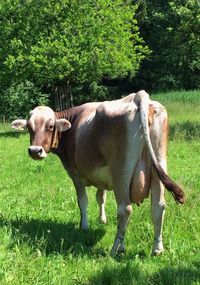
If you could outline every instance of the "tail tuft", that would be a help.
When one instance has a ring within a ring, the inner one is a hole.
[[[176,202],[181,204],[185,203],[185,195],[182,189],[167,175],[161,167],[162,166],[156,165],[154,164],[156,172],[157,172],[158,177],[161,181],[165,187],[173,196]]]

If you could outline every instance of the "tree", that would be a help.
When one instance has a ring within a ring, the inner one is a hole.
[[[170,10],[173,18],[178,24],[174,25],[170,30],[173,35],[173,50],[176,51],[176,56],[173,63],[174,70],[176,71],[176,76],[181,83],[184,88],[189,89],[200,88],[200,2],[197,0],[184,0],[180,1],[174,1],[170,3]],[[172,58],[172,53],[168,56]]]
[[[115,78],[122,78],[130,74],[134,75],[138,69],[142,60],[148,52],[139,34],[137,22],[134,18],[136,6],[132,5],[131,1],[117,0],[113,1],[109,0],[100,0],[96,1],[88,0],[17,0],[0,0],[0,37],[3,45],[0,51],[0,63],[2,67],[0,71],[0,85],[5,87],[9,86],[12,82],[28,80],[39,86],[52,91],[54,95],[61,93],[60,99],[65,98],[68,92],[68,102],[64,102],[72,105],[74,99],[72,95],[76,88],[88,87],[93,82],[99,83],[102,77]],[[59,104],[63,107],[63,102]]]
[[[26,82],[16,83],[12,83],[3,93],[2,91],[2,95],[0,98],[0,112],[1,116],[0,119],[4,118],[4,120],[7,119],[14,119],[22,117],[26,117],[29,113],[31,109],[39,105],[46,105],[49,103],[48,100],[48,95],[40,92],[39,88],[38,88],[28,81],[24,81]]]
[[[150,55],[146,61],[144,61],[138,77],[139,85],[142,82],[145,88],[153,90],[182,89],[191,89],[200,88],[200,4],[199,0],[180,0],[176,1],[170,0],[146,0],[147,9],[147,13],[145,18],[141,25],[142,33],[144,39],[146,43],[152,51]]]

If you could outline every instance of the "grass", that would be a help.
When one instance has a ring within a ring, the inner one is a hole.
[[[28,158],[27,149],[29,142],[28,135],[14,132],[4,125],[0,125],[0,253],[0,284],[4,285],[35,284],[49,285],[80,284],[86,285],[133,284],[153,285],[158,284],[183,284],[187,285],[200,284],[200,226],[199,222],[200,212],[200,197],[199,193],[200,185],[200,161],[199,156],[200,140],[200,97],[197,90],[195,94],[188,92],[154,95],[153,98],[163,103],[167,108],[170,119],[170,138],[168,150],[168,162],[169,174],[185,189],[187,201],[184,206],[176,205],[171,195],[166,192],[167,207],[164,226],[164,243],[166,251],[161,257],[150,257],[153,234],[153,227],[150,215],[150,203],[148,199],[141,207],[133,206],[133,212],[126,236],[127,251],[126,255],[115,259],[110,258],[109,253],[116,231],[116,208],[113,193],[108,192],[107,211],[108,225],[100,225],[97,220],[98,214],[94,187],[88,188],[90,229],[85,232],[79,230],[79,215],[74,188],[57,157],[50,154],[45,161],[37,162]]]
[[[176,92],[162,93],[154,95],[152,99],[157,100],[165,105],[169,114],[170,130],[170,137],[171,139],[179,137],[180,139],[187,140],[191,140],[195,139],[200,138],[200,116],[199,118],[200,110],[200,91],[196,91],[180,92]]]

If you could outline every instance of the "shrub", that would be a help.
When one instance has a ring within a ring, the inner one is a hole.
[[[26,82],[17,83],[13,83],[9,88],[5,90],[0,98],[0,109],[1,115],[8,119],[18,118],[27,116],[31,109],[38,105],[45,105],[49,102],[47,94],[43,94],[38,87],[34,86],[33,82],[28,81],[24,81]]]

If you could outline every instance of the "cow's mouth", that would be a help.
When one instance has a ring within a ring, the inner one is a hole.
[[[46,156],[47,158],[47,154],[42,146],[31,146],[28,148],[28,152],[31,158],[35,160],[41,160],[45,158]]]

